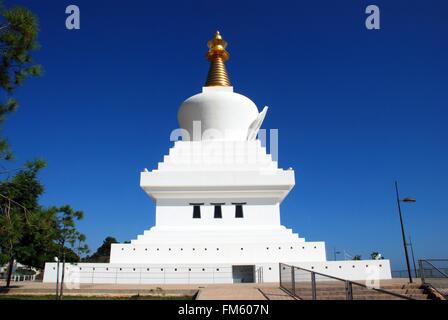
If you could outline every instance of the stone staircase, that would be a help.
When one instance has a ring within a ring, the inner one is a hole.
[[[410,283],[392,283],[394,282],[381,285],[381,289],[398,294],[409,297],[416,300],[427,300],[432,299],[426,290],[421,285],[420,283],[408,284]],[[346,300],[345,288],[343,284],[331,282],[317,282],[317,300]],[[289,299],[308,300],[312,300],[312,291],[310,285],[296,285],[296,297],[294,297],[284,290],[280,289],[276,290],[262,290],[262,291],[266,298],[271,300],[286,299],[285,295],[289,295]],[[353,286],[353,300],[403,300],[403,298],[389,294],[354,285]],[[279,292],[283,290],[283,295]]]

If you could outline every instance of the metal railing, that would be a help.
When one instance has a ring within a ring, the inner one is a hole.
[[[11,281],[15,282],[28,281],[36,281],[36,279],[37,275],[28,275],[16,274],[12,274],[11,277]],[[0,276],[0,280],[2,280],[6,281],[7,277],[5,274],[4,276]]]
[[[279,263],[280,283],[280,287],[292,296],[302,300],[347,300],[370,299],[393,299],[414,300],[413,298],[394,292],[378,288],[370,287],[361,283],[332,276],[295,266]]]
[[[431,287],[434,289],[446,298],[448,297],[448,259],[420,259],[419,262],[420,273],[421,279],[423,284]]]
[[[392,270],[391,272],[392,278],[408,278],[409,276],[408,270]],[[418,269],[416,270],[411,269],[411,274],[413,278],[420,278],[420,272]]]

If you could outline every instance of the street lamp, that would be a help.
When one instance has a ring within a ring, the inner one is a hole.
[[[407,198],[400,199],[398,188],[398,183],[399,182],[395,181],[396,196],[398,209],[399,213],[401,227],[403,242],[404,248],[407,267],[409,279],[410,283],[413,283],[410,266],[409,257],[407,247],[407,242],[406,240],[404,226],[402,214],[400,202],[412,203],[417,201],[416,200],[416,199],[409,197],[405,197]]]
[[[339,251],[338,252],[335,246],[334,248],[334,261],[336,261],[337,257],[336,258],[337,254],[338,254],[342,253]]]
[[[417,277],[418,277],[416,265],[414,254],[413,246],[412,241],[410,236],[409,239],[408,246],[410,246],[411,250],[412,259],[413,261],[414,273],[417,279]]]
[[[56,299],[59,299],[59,259],[58,257],[54,257],[54,261],[57,262],[57,266],[56,283]]]

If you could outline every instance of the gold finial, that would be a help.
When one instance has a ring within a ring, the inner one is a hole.
[[[229,54],[226,50],[227,44],[223,39],[219,31],[216,31],[214,37],[208,43],[208,47],[209,49],[206,55],[207,60],[211,62],[205,86],[231,86],[231,85],[224,62],[229,59]]]

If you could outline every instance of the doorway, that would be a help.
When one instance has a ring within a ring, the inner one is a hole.
[[[254,283],[255,281],[255,265],[236,265],[232,266],[232,274],[233,282],[236,283]]]

